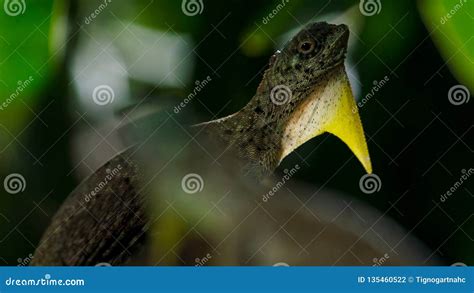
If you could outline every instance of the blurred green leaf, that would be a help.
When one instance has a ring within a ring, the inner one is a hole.
[[[286,0],[277,1],[279,0],[268,3],[264,10],[260,13],[261,17],[259,18],[246,30],[241,38],[242,50],[246,56],[260,56],[272,50],[275,45],[273,42],[274,39],[294,27],[295,22],[292,15],[296,13],[297,8],[302,6],[303,2],[297,2]]]
[[[32,114],[29,108],[34,108],[36,97],[39,97],[38,93],[48,81],[51,76],[51,61],[53,56],[50,52],[50,37],[53,30],[51,28],[56,16],[53,12],[53,0],[18,2],[6,0],[0,12],[0,42],[1,46],[0,55],[0,123],[8,128],[10,132],[15,133],[21,128],[26,118]]]
[[[419,1],[419,9],[424,22],[441,54],[458,81],[469,87],[472,92],[474,89],[474,81],[472,77],[474,74],[474,45],[472,31],[474,24],[474,3],[466,0],[451,0],[429,1]]]

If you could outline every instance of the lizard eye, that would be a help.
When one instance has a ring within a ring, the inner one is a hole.
[[[306,40],[305,40],[299,43],[298,47],[298,51],[303,54],[307,54],[313,51],[316,46],[314,41],[310,39]]]

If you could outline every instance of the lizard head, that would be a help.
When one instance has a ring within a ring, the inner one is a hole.
[[[216,126],[224,140],[236,146],[239,154],[265,172],[274,170],[285,157],[305,142],[325,132],[329,132],[340,138],[351,150],[362,164],[368,173],[372,172],[370,159],[361,122],[344,66],[349,33],[347,26],[329,24],[324,21],[307,25],[287,43],[281,51],[277,51],[271,58],[267,69],[255,95],[242,110],[230,116],[212,122]]]
[[[288,42],[281,51],[277,51],[271,58],[269,68],[264,76],[268,85],[283,85],[289,88],[293,92],[297,93],[315,85],[318,81],[320,77],[338,65],[344,62],[349,34],[349,31],[346,25],[334,25],[323,22],[318,22],[309,25],[303,29]],[[296,95],[291,98],[302,98],[300,95]]]

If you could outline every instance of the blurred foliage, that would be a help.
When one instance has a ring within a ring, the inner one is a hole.
[[[474,76],[474,47],[473,36],[474,14],[474,2],[465,0],[452,0],[428,1],[419,1],[420,12],[426,25],[432,34],[432,37],[451,70],[458,80],[469,88],[471,92],[474,92],[474,79],[471,77]]]
[[[58,0],[53,13],[54,0],[46,0],[44,1],[29,1],[23,14],[16,16],[10,16],[3,13],[0,17],[0,41],[1,45],[0,58],[1,69],[0,74],[0,96],[4,99],[18,93],[13,99],[18,101],[11,102],[8,106],[8,111],[3,111],[0,117],[0,122],[14,133],[23,128],[31,112],[19,100],[33,107],[37,103],[38,93],[50,80],[56,55],[51,52],[51,36],[53,32],[53,25],[59,13],[64,13]],[[32,81],[24,85],[26,80]]]

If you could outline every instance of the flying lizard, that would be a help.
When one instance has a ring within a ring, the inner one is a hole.
[[[258,181],[274,171],[286,156],[312,138],[326,132],[336,135],[348,146],[368,173],[373,172],[362,126],[344,65],[349,33],[347,26],[319,22],[307,25],[300,31],[280,50],[273,55],[254,96],[243,109],[229,116],[189,127],[189,134],[200,133],[195,139],[198,146],[211,144],[213,150],[218,149],[218,153],[226,152],[237,165],[246,166]],[[163,163],[147,177],[144,165],[149,158],[136,159],[136,147],[115,156],[83,182],[69,195],[45,232],[35,252],[32,265],[95,265],[99,263],[123,264],[134,250],[143,244],[151,225],[157,224],[149,213],[150,197],[161,197],[156,192],[150,195],[145,192],[150,184],[145,178],[160,178],[160,191],[169,198],[173,198],[172,183],[176,174],[168,171],[164,177],[162,170],[169,163]],[[156,148],[166,149],[170,158],[175,158],[181,151],[172,140],[162,140]],[[233,181],[238,181],[239,175],[232,175]],[[164,234],[159,234],[155,237],[169,237]],[[173,230],[175,226],[169,225],[167,230]],[[234,163],[229,163],[229,168],[234,167]]]

